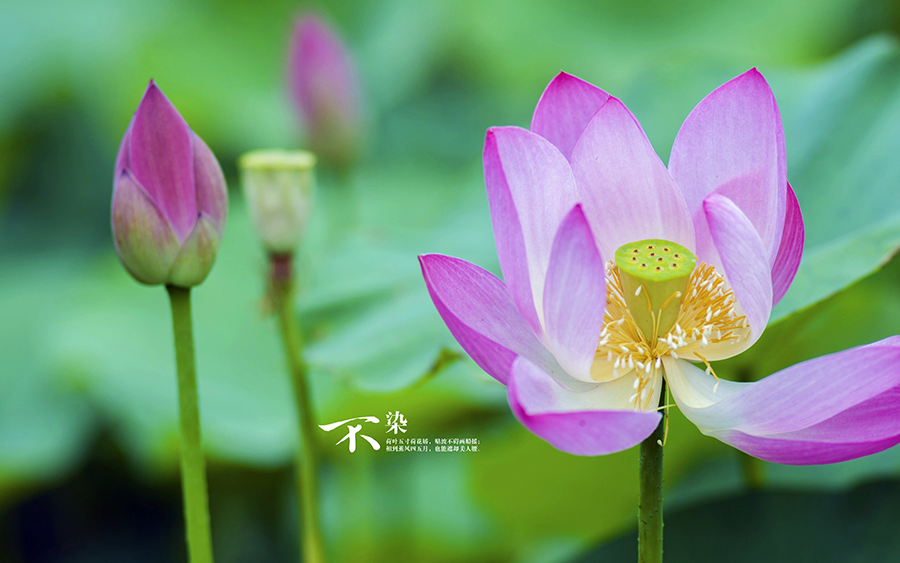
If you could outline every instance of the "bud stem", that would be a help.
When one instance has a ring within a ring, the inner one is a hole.
[[[339,166],[325,172],[327,186],[319,192],[322,196],[328,218],[329,234],[333,236],[345,235],[357,227],[360,219],[359,202],[352,183],[352,169],[348,166]]]
[[[293,388],[299,431],[299,446],[296,451],[296,477],[302,556],[301,560],[307,563],[322,563],[326,560],[324,545],[320,529],[318,512],[317,455],[316,449],[315,424],[306,380],[307,368],[302,356],[303,342],[294,311],[294,280],[292,266],[292,256],[288,254],[270,254],[270,273],[271,295],[276,312],[283,341]]]
[[[662,417],[655,431],[641,443],[639,463],[640,473],[638,545],[639,553],[639,563],[663,563],[663,508],[662,504],[663,494],[663,449],[662,442],[664,438],[665,416]],[[665,405],[666,395],[665,382],[663,380],[659,406]]]
[[[204,454],[202,453],[191,312],[190,289],[173,286],[166,286],[170,299],[173,324],[179,396],[181,438],[181,464],[186,533],[190,563],[212,563],[213,559]]]

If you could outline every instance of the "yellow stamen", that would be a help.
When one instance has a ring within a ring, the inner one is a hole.
[[[653,311],[648,292],[643,290],[653,322],[653,334],[646,337],[638,327],[630,311],[623,290],[618,267],[611,261],[606,265],[607,287],[607,303],[602,334],[595,355],[594,377],[600,381],[614,380],[627,374],[635,376],[634,393],[629,400],[636,410],[649,410],[656,408],[651,404],[654,389],[663,377],[661,359],[666,356],[704,362],[708,372],[716,378],[715,391],[720,380],[702,351],[709,346],[739,342],[749,338],[749,325],[745,317],[741,315],[734,294],[722,275],[703,262],[694,269],[684,290],[673,292],[657,311]],[[658,335],[659,321],[664,310],[676,299],[680,299],[677,319],[666,335]],[[667,397],[666,406],[658,408],[666,411],[671,405]]]

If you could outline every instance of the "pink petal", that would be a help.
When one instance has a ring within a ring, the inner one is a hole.
[[[716,432],[711,435],[751,455],[776,463],[799,465],[821,464],[841,462],[876,453],[900,443],[900,418],[897,407],[900,402],[900,387],[895,387],[807,429],[788,433],[756,436],[737,431]]]
[[[696,367],[684,361],[666,361],[666,375],[679,408],[703,431],[759,457],[783,463],[829,463],[873,453],[900,441],[900,337],[895,336],[878,342],[800,363],[754,383],[741,385],[723,381],[717,393],[710,393],[717,381]]]
[[[532,132],[540,135],[554,144],[567,159],[571,160],[572,152],[579,137],[594,114],[611,97],[607,93],[591,84],[561,71],[548,85],[544,91],[535,109],[530,128]]]
[[[548,343],[561,367],[577,379],[591,382],[590,372],[602,328],[606,299],[605,273],[603,260],[596,247],[592,233],[580,205],[576,205],[563,221],[553,243],[543,297],[543,305]]]
[[[221,238],[220,234],[215,225],[206,214],[201,214],[197,221],[191,234],[185,239],[169,273],[167,284],[182,287],[192,287],[198,285],[204,281],[213,267]]]
[[[657,411],[646,412],[631,410],[626,398],[633,392],[630,378],[621,378],[624,382],[617,381],[599,384],[591,391],[575,392],[567,390],[526,358],[520,357],[512,364],[512,371],[508,384],[508,398],[512,411],[524,426],[559,450],[572,454],[589,456],[610,454],[627,449],[639,443],[652,433],[659,423],[661,416]]]
[[[805,229],[797,197],[788,182],[786,213],[783,232],[778,252],[772,268],[773,306],[778,303],[787,291],[797,272],[801,259],[803,249]]]
[[[199,136],[192,133],[194,160],[194,171],[198,213],[206,215],[221,237],[227,216],[228,200],[227,188],[224,176],[217,160],[212,152]]]
[[[435,306],[451,332],[463,348],[481,368],[502,383],[506,384],[511,366],[516,356],[522,355],[549,369],[553,369],[554,360],[522,318],[512,301],[505,285],[494,275],[475,265],[460,259],[436,254],[419,256],[425,282]]]
[[[618,247],[627,243],[650,238],[659,238],[676,242],[690,249],[694,249],[694,236],[691,218],[681,193],[657,155],[634,117],[618,99],[610,98],[588,123],[572,154],[572,168],[580,191],[584,194],[582,202],[602,256],[612,257]]]
[[[702,219],[701,204],[707,196],[715,191],[732,199],[750,220],[760,234],[770,264],[774,263],[779,246],[785,214],[787,177],[783,130],[777,105],[768,84],[755,68],[719,87],[698,104],[684,122],[675,140],[669,161],[669,170],[683,192],[688,207],[695,217]],[[702,227],[695,225],[699,238]]]
[[[503,275],[513,300],[526,321],[538,335],[543,335],[542,320],[543,287],[554,237],[562,219],[578,201],[577,190],[568,162],[554,146],[538,135],[517,127],[490,128],[486,136],[484,152],[485,179],[497,251]]]
[[[765,329],[772,307],[772,284],[769,263],[763,245],[757,232],[749,220],[732,200],[722,195],[712,194],[702,203],[712,240],[721,259],[725,275],[743,312],[751,327],[751,342],[755,342]],[[698,258],[702,260],[707,258],[698,252]]]
[[[124,135],[117,154],[114,175],[114,182],[117,180],[122,172],[130,169],[130,137],[134,119],[132,118]]]
[[[155,84],[151,81],[134,115],[130,138],[130,170],[169,221],[181,242],[192,231],[197,215],[197,202],[194,187],[193,154],[190,129],[176,109]]]
[[[141,283],[152,285],[167,283],[169,271],[179,251],[179,244],[173,231],[165,217],[139,183],[125,170],[119,174],[114,186],[111,215],[113,237],[116,251],[125,268]]]

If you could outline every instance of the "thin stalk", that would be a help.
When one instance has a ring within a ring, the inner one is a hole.
[[[663,444],[666,420],[664,415],[659,424],[652,434],[641,443],[639,465],[640,481],[639,504],[639,535],[638,539],[639,563],[661,563],[663,559]],[[660,396],[660,406],[665,405],[666,389],[664,381]]]
[[[172,312],[179,396],[181,443],[181,467],[187,542],[190,563],[212,563],[213,559],[205,466],[205,459],[202,451],[191,311],[190,288],[167,286]]]
[[[327,203],[325,207],[328,219],[328,233],[339,238],[354,230],[359,222],[359,204],[352,183],[352,169],[348,164],[325,171],[324,189],[318,190],[322,197]]]
[[[766,471],[762,460],[737,450],[735,451],[739,457],[747,488],[751,490],[759,490],[765,487],[766,475]],[[737,371],[737,380],[744,382],[756,381],[751,369],[747,367],[743,367]]]
[[[762,460],[749,455],[742,452],[738,452],[740,459],[745,480],[748,489],[753,490],[762,490],[765,486],[765,469]]]
[[[318,509],[317,459],[314,417],[312,411],[306,378],[307,368],[302,356],[303,342],[294,311],[294,284],[291,265],[291,255],[271,255],[271,283],[273,303],[277,315],[286,355],[294,394],[300,441],[296,453],[295,472],[300,518],[300,535],[302,543],[302,562],[307,563],[323,563],[326,559],[323,539],[320,531]]]

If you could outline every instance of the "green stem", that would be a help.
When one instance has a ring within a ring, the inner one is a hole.
[[[742,452],[736,451],[739,457],[747,487],[751,490],[759,490],[764,488],[765,484],[765,468],[762,460],[754,457]],[[744,367],[737,370],[737,380],[744,382],[750,382],[755,381],[751,368]]]
[[[303,342],[294,312],[294,286],[291,268],[291,256],[272,255],[272,295],[278,319],[291,377],[298,420],[300,442],[296,454],[296,485],[299,504],[302,548],[302,562],[307,563],[321,563],[326,560],[324,544],[320,530],[317,501],[318,488],[317,479],[317,460],[315,427],[306,378],[307,368],[302,356]]]
[[[749,455],[742,452],[738,452],[740,459],[747,487],[751,490],[759,490],[764,488],[765,482],[765,469],[762,460]]]
[[[359,222],[359,203],[353,188],[351,168],[348,164],[330,169],[330,174],[326,171],[326,189],[318,191],[326,203],[325,207],[328,218],[329,234],[337,237],[341,237],[354,230]]]
[[[172,312],[179,396],[181,439],[181,466],[187,541],[190,563],[212,563],[213,559],[205,468],[205,461],[201,446],[201,439],[190,298],[190,288],[167,286]]]
[[[654,432],[641,443],[639,467],[640,479],[639,506],[639,563],[661,563],[663,559],[663,448],[662,444],[665,436],[665,416],[663,416]],[[664,406],[666,394],[665,382],[663,382],[660,397],[660,406]]]

